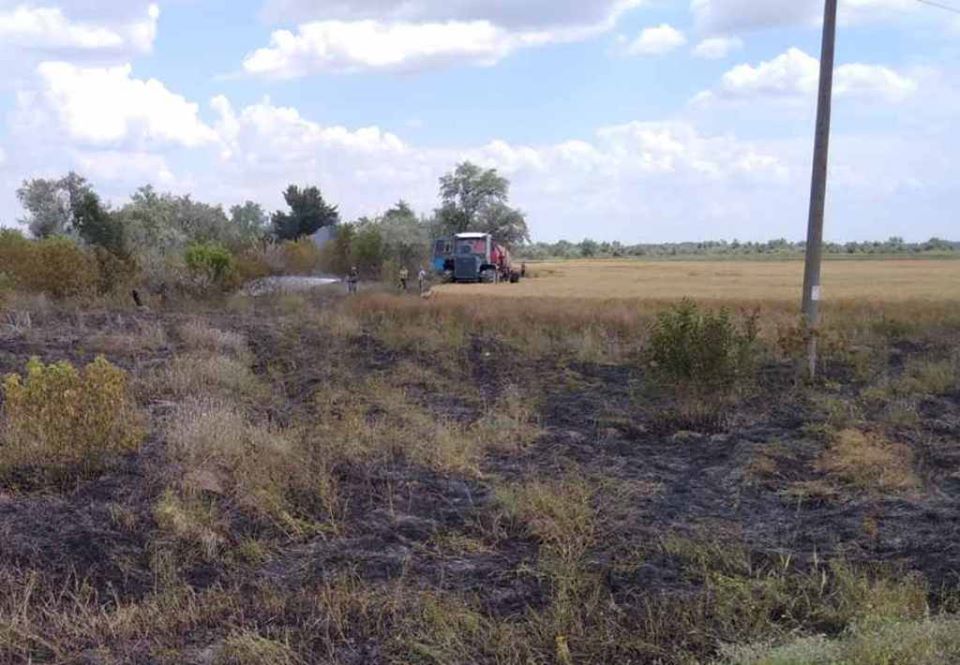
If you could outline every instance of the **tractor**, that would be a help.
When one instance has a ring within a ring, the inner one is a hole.
[[[434,270],[443,275],[447,281],[458,283],[495,283],[501,281],[519,282],[520,273],[513,270],[509,251],[494,241],[491,235],[482,233],[461,233],[453,236],[436,240],[434,244],[433,261]]]

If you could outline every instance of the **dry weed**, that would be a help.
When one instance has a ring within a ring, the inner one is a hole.
[[[894,492],[916,489],[921,483],[913,469],[913,454],[909,447],[888,441],[878,434],[848,428],[837,433],[827,450],[822,453],[816,464],[817,469],[835,478],[844,484],[863,491]]]

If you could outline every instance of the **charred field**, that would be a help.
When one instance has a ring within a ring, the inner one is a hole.
[[[776,302],[710,302],[703,312],[727,306],[731,330],[752,330],[729,380],[693,373],[670,377],[650,354],[658,344],[677,345],[658,316],[675,302],[418,299],[372,293],[352,299],[325,293],[176,303],[146,311],[99,303],[78,305],[23,298],[7,304],[0,333],[0,374],[23,374],[30,358],[85,367],[100,355],[122,371],[131,416],[108,427],[135,430],[136,445],[96,458],[51,464],[43,449],[48,411],[15,410],[7,387],[0,453],[0,663],[665,663],[960,663],[957,619],[960,560],[960,317],[953,302],[839,303],[827,308],[820,378],[810,383],[798,375],[798,334],[790,306]]]

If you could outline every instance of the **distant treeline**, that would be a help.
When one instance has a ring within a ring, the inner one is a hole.
[[[659,258],[682,257],[759,257],[784,258],[804,255],[806,242],[793,242],[783,239],[761,242],[717,241],[626,245],[619,242],[602,242],[586,239],[577,243],[562,240],[556,243],[537,242],[519,247],[517,253],[520,258],[530,260],[587,258]],[[871,255],[897,256],[949,254],[956,253],[960,258],[960,242],[933,238],[925,242],[909,243],[898,237],[892,237],[885,241],[876,241],[837,243],[824,243],[824,254],[839,256]]]

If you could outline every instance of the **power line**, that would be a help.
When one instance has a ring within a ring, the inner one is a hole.
[[[958,8],[936,2],[932,0],[917,0],[917,2],[958,14],[960,14],[960,8]]]

